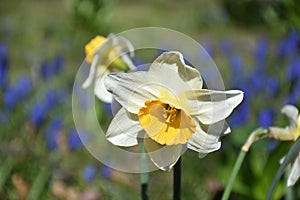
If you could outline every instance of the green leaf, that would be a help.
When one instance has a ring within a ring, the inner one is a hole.
[[[281,177],[284,173],[287,166],[295,159],[298,154],[300,147],[300,137],[298,137],[298,138],[294,144],[291,147],[289,151],[286,156],[284,161],[278,170],[276,175],[270,188],[266,199],[269,200],[270,200],[275,188]]]
[[[39,199],[42,194],[42,193],[45,189],[47,185],[47,184],[50,174],[49,170],[47,166],[42,166],[38,174],[31,187],[31,188],[30,192],[28,196],[28,200],[34,200]]]
[[[14,158],[9,158],[9,157],[3,162],[5,163],[2,163],[0,170],[0,191],[2,191],[5,186],[5,184],[17,162],[16,161]]]
[[[222,200],[226,200],[229,199],[230,194],[235,180],[240,168],[245,157],[247,153],[246,151],[241,150],[239,154],[233,169],[231,174],[227,185],[222,197]]]

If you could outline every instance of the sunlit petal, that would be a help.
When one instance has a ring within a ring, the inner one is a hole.
[[[282,108],[281,112],[286,115],[289,119],[291,129],[292,128],[296,128],[298,117],[299,112],[297,108],[295,106],[291,105],[286,105]]]
[[[161,145],[149,138],[145,138],[144,141],[145,147],[150,158],[155,165],[160,169],[165,171],[165,170],[169,171],[173,167],[180,157],[183,149],[183,145],[175,145],[167,146]]]
[[[195,116],[204,124],[210,124],[215,123],[224,119],[230,115],[234,108],[240,104],[243,99],[243,92],[238,90],[220,91],[216,91],[203,89],[199,90],[189,91],[185,92],[186,103],[188,107],[189,114]]]
[[[133,146],[137,144],[138,144],[137,137],[139,131],[142,130],[141,126],[140,126],[138,121],[135,117],[135,116],[128,112],[123,108],[122,107],[114,117],[107,131],[106,136],[109,141],[115,145],[120,146],[125,146],[125,147],[129,146]]]
[[[200,126],[197,126],[196,133],[192,135],[192,136],[188,142],[187,145],[188,148],[195,151],[200,153],[205,154],[218,150],[221,146],[221,142],[219,142],[219,136],[211,134],[209,134],[203,131]]]
[[[288,128],[271,127],[269,127],[269,136],[275,139],[283,141],[292,141],[296,139],[294,133],[293,135],[293,130],[292,130]]]
[[[203,131],[211,135],[220,136],[228,134],[232,131],[231,130],[229,126],[225,120],[222,120],[213,124],[209,124],[205,125],[198,121],[199,123],[199,125]]]
[[[291,186],[294,185],[299,178],[300,176],[300,156],[298,155],[292,166],[291,171],[288,178],[287,185],[287,186]]]
[[[124,107],[130,112],[137,114],[142,106],[143,107],[146,100],[158,99],[161,89],[159,85],[152,84],[148,84],[149,77],[146,72],[137,72],[133,73],[127,73],[109,74],[105,79],[105,88],[112,93],[114,98]]]
[[[199,72],[195,69],[185,64],[183,57],[181,53],[174,51],[170,51],[172,52],[167,52],[160,55],[153,63],[150,67],[149,71],[155,73],[160,74],[161,70],[168,69],[174,70],[180,77],[184,82],[188,82],[189,86],[190,85],[191,89],[202,89],[203,82]],[[164,72],[164,76],[167,77],[166,75]]]
[[[105,71],[102,75],[97,78],[95,84],[95,94],[102,102],[107,103],[111,103],[113,99],[112,94],[106,90],[104,83],[104,81],[105,77],[109,74]]]
[[[98,64],[99,60],[99,55],[96,55],[93,60],[91,66],[90,71],[88,77],[84,82],[82,86],[83,88],[87,88],[93,83],[96,72],[96,68]]]

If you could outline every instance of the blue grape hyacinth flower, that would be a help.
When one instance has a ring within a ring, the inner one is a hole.
[[[231,127],[234,128],[242,126],[244,124],[250,119],[251,111],[248,101],[244,101],[237,109],[237,113],[236,111],[230,118],[230,122],[229,122]]]
[[[300,101],[300,86],[298,87],[293,88],[291,92],[288,95],[285,100],[286,105],[287,104],[298,105]]]
[[[68,146],[70,150],[75,150],[80,148],[84,145],[83,144],[80,137],[79,136],[77,130],[75,128],[71,128],[69,131],[68,135],[68,139],[67,140]],[[83,136],[85,136],[85,134],[83,133],[80,134]],[[85,139],[84,137],[83,139]]]
[[[53,119],[47,127],[45,131],[45,135],[47,142],[47,146],[49,151],[53,151],[57,149],[58,143],[58,138],[59,134],[63,127],[63,123],[61,118],[57,117]]]
[[[95,177],[97,170],[96,166],[92,164],[88,164],[88,166],[87,164],[83,172],[83,179],[88,182],[92,182],[95,178]]]
[[[296,59],[298,60],[294,60],[288,65],[287,70],[287,76],[290,81],[296,81],[300,80],[300,59]]]
[[[269,43],[267,39],[263,37],[258,40],[254,53],[254,57],[257,68],[258,66],[261,70],[262,69],[265,67],[265,63],[269,48]]]
[[[48,111],[47,107],[44,102],[38,102],[38,103],[34,105],[30,112],[30,122],[33,126],[35,128],[39,128],[45,119],[48,112]]]
[[[22,100],[23,100],[28,97],[28,96],[32,90],[32,84],[31,80],[28,76],[24,75],[20,77],[16,82],[14,88],[15,86],[15,91],[17,95],[17,99],[18,98]]]
[[[240,75],[243,71],[243,60],[241,56],[236,54],[236,55],[231,56],[230,61],[230,66],[234,75]]]
[[[286,57],[294,57],[297,52],[298,48],[299,48],[298,45],[300,41],[300,37],[299,32],[294,29],[292,29],[288,34],[287,36],[282,39],[279,43],[277,49],[277,53],[278,51],[279,56]]]
[[[7,109],[11,109],[15,107],[18,101],[16,93],[13,87],[7,87],[3,95],[3,104]]]
[[[266,78],[265,89],[265,93],[267,96],[268,97],[273,97],[278,93],[280,85],[279,79],[275,77],[268,77]]]
[[[46,80],[47,79],[51,78],[54,74],[54,68],[51,63],[47,62],[44,62],[41,67],[41,77]]]
[[[226,55],[226,56],[231,54],[233,50],[232,43],[229,39],[223,39],[220,44],[220,49],[222,54]]]
[[[53,64],[54,72],[57,74],[63,70],[64,64],[65,62],[63,56],[58,54],[54,59]]]
[[[105,165],[104,164],[101,168],[101,175],[106,179],[110,179],[112,176],[112,172],[113,172],[111,168]]]
[[[264,109],[259,112],[258,117],[258,121],[260,126],[265,127],[265,128],[270,126],[272,125],[274,120],[276,116],[276,114],[275,110],[271,109],[272,108],[266,108],[268,109]]]
[[[27,98],[30,93],[32,89],[31,80],[26,76],[21,76],[13,85],[6,88],[3,97],[3,101],[4,105],[6,108],[11,109],[15,107],[18,103]]]
[[[55,107],[55,106],[57,102],[57,96],[54,90],[48,90],[45,95],[44,100],[48,110],[49,110]]]
[[[0,42],[0,87],[4,87],[7,83],[7,79],[8,69],[9,65],[8,67],[8,55],[7,46],[5,44],[1,44]]]

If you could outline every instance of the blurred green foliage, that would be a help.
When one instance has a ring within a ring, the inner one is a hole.
[[[254,26],[262,26],[266,25],[269,27],[282,34],[286,33],[289,29],[294,28],[300,30],[300,2],[297,0],[281,0],[275,1],[253,0],[244,0],[240,1],[228,0],[223,0],[222,3],[231,20],[241,25]]]
[[[95,35],[100,33],[104,35],[108,34],[110,30],[110,25],[112,14],[111,10],[116,3],[116,0],[66,0],[67,9],[69,10],[73,23],[78,29],[82,29],[86,31],[87,35],[91,37]]]

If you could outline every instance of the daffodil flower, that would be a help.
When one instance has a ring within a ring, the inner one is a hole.
[[[198,71],[184,63],[183,56],[178,52],[166,52],[159,56],[150,66],[149,71],[145,72],[137,71],[139,72],[108,74],[105,80],[105,85],[109,92],[113,93],[113,98],[123,106],[115,115],[107,131],[106,135],[108,140],[115,145],[126,147],[137,145],[140,133],[145,133],[144,138],[145,147],[151,159],[156,166],[163,170],[170,170],[179,158],[182,152],[186,147],[202,154],[206,154],[219,149],[221,144],[219,140],[220,135],[231,132],[224,120],[243,99],[243,92],[238,90],[222,91],[215,91],[206,89],[202,89],[203,81]]]
[[[82,86],[83,88],[87,88],[93,84],[95,84],[95,94],[98,98],[104,102],[108,103],[112,103],[112,95],[105,89],[104,84],[104,77],[106,77],[108,73],[118,71],[125,71],[129,69],[133,70],[135,67],[130,58],[134,56],[134,49],[131,43],[126,39],[122,37],[111,34],[106,38],[102,36],[97,36],[88,43],[85,47],[86,58],[85,62],[91,65],[90,70],[88,77],[84,82]],[[127,54],[129,51],[130,55]]]
[[[289,120],[289,124],[290,125],[285,128],[274,127],[270,127],[269,130],[270,131],[269,136],[278,140],[287,141],[296,141],[300,134],[300,117],[298,109],[295,106],[291,105],[287,105],[283,107],[281,112],[287,116]],[[287,185],[290,186],[294,185],[297,180],[299,179],[300,175],[300,152],[293,164],[287,181]]]

